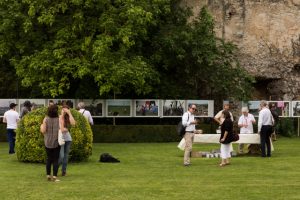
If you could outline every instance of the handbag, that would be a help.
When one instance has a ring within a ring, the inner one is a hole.
[[[60,146],[64,145],[65,143],[65,139],[64,141],[63,135],[61,131],[62,130],[59,130],[58,135],[58,142]]]
[[[234,133],[232,136],[232,141],[234,142],[239,140],[239,134]]]

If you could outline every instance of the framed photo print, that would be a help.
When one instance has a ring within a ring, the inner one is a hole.
[[[278,114],[281,117],[289,117],[290,115],[290,102],[288,101],[268,101],[268,104],[270,109],[274,109]]]
[[[187,109],[190,104],[195,104],[197,108],[196,113],[195,111],[195,116],[200,117],[213,117],[214,109],[214,101],[212,100],[187,100]]]
[[[162,100],[163,113],[163,117],[181,117],[186,110],[186,101],[184,100]]]
[[[131,117],[132,115],[132,102],[131,100],[117,99],[113,99],[109,100],[106,100],[106,117]]]
[[[248,101],[246,102],[242,102],[242,107],[247,106],[249,110],[249,114],[250,113],[256,117],[258,117],[260,109],[260,101]]]
[[[83,100],[78,100],[77,105],[79,102],[83,102],[85,105],[85,109],[89,111],[90,111],[91,115],[93,116],[91,117],[103,117],[104,115],[104,100],[96,99],[81,99]]]
[[[300,117],[300,101],[292,101],[292,117]]]
[[[66,104],[71,108],[76,108],[75,104],[75,100],[73,99],[48,99],[48,101],[47,105],[49,105],[49,102],[53,101],[53,103],[59,106],[63,105],[64,103]]]
[[[15,99],[0,99],[0,116],[4,116],[4,113],[9,110],[10,110],[9,104],[10,105],[11,103],[15,103],[17,104],[17,100]],[[19,106],[18,104],[16,108],[16,112],[17,111],[20,109],[18,108]]]
[[[19,99],[19,112],[21,113],[22,110],[24,106],[24,102],[26,101],[30,101],[28,102],[32,105],[31,110],[32,110],[46,106],[46,99]]]
[[[143,100],[135,100],[134,102],[135,104],[134,109],[135,107],[134,113],[135,111],[135,117],[159,117],[159,100],[147,99]]]

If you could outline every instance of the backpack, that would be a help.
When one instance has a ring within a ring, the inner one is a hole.
[[[181,119],[177,126],[177,132],[180,137],[183,137],[185,133],[185,128],[187,127],[182,124],[182,120]],[[188,120],[187,121],[189,120],[189,114],[188,116]]]
[[[111,155],[108,153],[104,153],[100,155],[100,158],[99,162],[115,163],[119,163],[120,161],[116,158],[115,158]]]

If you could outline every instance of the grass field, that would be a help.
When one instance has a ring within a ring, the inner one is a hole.
[[[193,158],[191,167],[183,167],[182,162],[183,152],[176,148],[177,143],[101,144],[93,144],[93,155],[88,162],[80,163],[70,163],[68,169],[68,176],[60,177],[61,183],[46,182],[45,171],[45,165],[24,163],[18,162],[15,155],[7,155],[8,143],[0,143],[0,199],[43,199],[59,199],[64,200],[68,199],[135,200],[159,200],[168,199],[172,200],[209,199],[251,199],[255,200],[268,199],[300,199],[300,138],[280,138],[274,145],[275,150],[271,158],[251,157],[236,157],[232,159],[232,165],[221,168],[218,166],[219,158]],[[99,155],[104,152],[108,152],[120,159],[121,163],[114,164],[98,163]],[[193,149],[200,150],[209,150],[216,149],[220,145],[204,145],[196,144]]]

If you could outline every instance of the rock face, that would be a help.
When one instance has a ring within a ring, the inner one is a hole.
[[[215,19],[215,29],[217,36],[221,37],[236,44],[240,50],[240,54],[239,58],[241,65],[256,78],[257,82],[255,86],[257,90],[254,94],[253,98],[261,99],[284,100],[293,100],[300,99],[300,0],[184,0],[182,4],[192,8],[195,14],[198,14],[202,6],[207,5]]]

